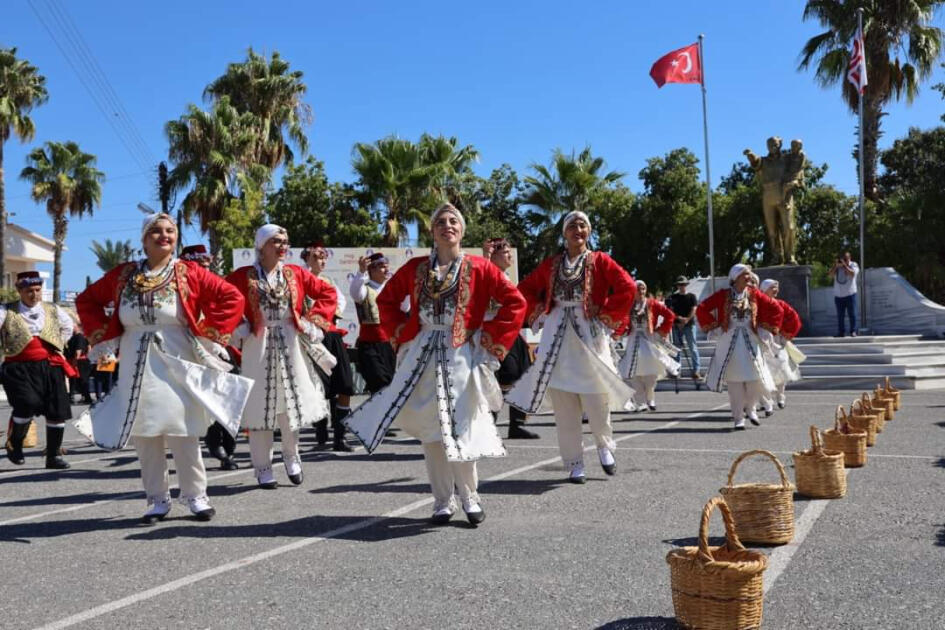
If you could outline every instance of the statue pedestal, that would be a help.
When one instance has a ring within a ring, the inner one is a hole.
[[[762,280],[770,278],[779,281],[779,298],[789,303],[798,313],[802,321],[803,326],[800,334],[805,336],[811,334],[810,281],[812,273],[812,267],[805,265],[786,265],[782,266],[765,267],[753,269]]]

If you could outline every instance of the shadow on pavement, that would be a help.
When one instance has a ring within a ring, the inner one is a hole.
[[[683,538],[667,539],[661,540],[662,543],[671,545],[675,547],[691,546],[692,547],[698,546],[699,542],[698,537],[685,537]],[[710,547],[719,546],[726,544],[726,538],[723,536],[716,536],[714,537],[709,537],[708,542]]]
[[[675,426],[662,429],[656,429],[650,432],[656,434],[688,434],[711,433],[732,433],[733,429],[729,426],[721,427],[683,427]],[[729,418],[719,420],[725,420],[732,421]]]
[[[637,617],[629,618],[613,621],[598,627],[594,630],[674,630],[680,627],[676,622],[674,618],[668,617],[663,617],[650,616],[646,617]]]
[[[37,467],[37,474],[19,476],[11,479],[17,483],[33,483],[54,481],[58,479],[67,479],[80,480],[84,479],[105,480],[140,479],[140,472],[137,467],[123,470],[106,470],[73,468],[66,470],[58,471],[38,472],[46,469]]]
[[[942,457],[935,461],[934,465],[941,468],[945,468],[945,457]]]
[[[378,482],[359,484],[342,484],[308,490],[312,494],[341,494],[349,492],[390,493],[406,493],[427,494],[431,491],[428,483],[405,483],[416,481],[411,477],[400,477]],[[537,496],[563,485],[569,485],[566,479],[542,480],[516,479],[506,479],[492,482],[482,482],[481,487],[486,495],[495,494],[501,494],[523,496],[528,495]]]
[[[943,525],[939,531],[937,535],[936,545],[938,546],[945,547],[945,525]]]
[[[92,492],[62,496],[48,496],[36,498],[22,499],[0,502],[0,508],[11,507],[44,506],[51,505],[68,505],[92,503],[98,501],[108,501],[119,500],[133,497],[142,493],[135,492],[123,491],[125,492],[107,493]]]
[[[359,516],[311,516],[275,523],[263,523],[244,525],[203,524],[190,520],[185,516],[176,523],[169,520],[140,532],[127,535],[126,540],[169,540],[179,538],[305,538],[325,536],[335,539],[363,542],[379,542],[425,534],[439,528],[428,522],[427,515],[417,519],[401,518],[380,518],[370,524],[371,517]],[[343,530],[350,526],[350,531]]]
[[[29,544],[32,539],[45,538],[52,538],[80,533],[136,528],[140,526],[138,517],[129,519],[98,518],[84,519],[74,519],[54,521],[33,521],[6,526],[0,526],[0,541],[9,542],[17,542]]]
[[[327,452],[324,460],[329,460],[355,462],[392,462],[422,460],[425,456],[421,453],[396,453],[384,452],[372,454],[363,453],[353,454],[339,454],[332,452]]]

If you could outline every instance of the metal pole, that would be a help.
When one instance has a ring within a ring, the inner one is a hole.
[[[861,307],[860,328],[867,329],[867,307],[865,253],[865,177],[864,154],[864,112],[863,103],[865,88],[858,98],[859,132],[859,149],[858,153],[859,169],[859,218],[860,222],[859,231],[860,259],[860,303]],[[859,7],[857,11],[858,17],[858,31],[861,35],[863,40],[863,49],[861,53],[864,57],[865,64],[865,34],[863,34],[863,9]]]
[[[708,231],[710,267],[710,287],[713,294],[716,290],[715,283],[714,228],[713,222],[712,191],[710,173],[706,96],[705,77],[705,67],[703,47],[704,34],[699,34],[699,57],[701,76],[701,84],[704,130],[705,164],[705,175],[707,191]]]

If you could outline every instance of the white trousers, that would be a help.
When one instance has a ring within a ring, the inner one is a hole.
[[[169,448],[173,456],[180,492],[180,499],[185,500],[198,497],[206,497],[207,478],[204,463],[202,459],[199,438],[195,436],[162,436],[146,437],[137,436],[133,437],[141,468],[142,483],[150,503],[167,499],[169,492],[169,479],[165,447]]]
[[[587,414],[590,429],[598,448],[606,447],[614,451],[615,445],[612,434],[608,394],[578,394],[549,387],[548,391],[553,405],[560,455],[565,469],[569,471],[583,464],[582,416]]]
[[[753,411],[762,399],[766,392],[760,380],[754,381],[728,381],[727,386],[732,416],[735,420],[739,420],[746,414]]]
[[[655,400],[655,389],[658,377],[655,375],[641,375],[635,377],[630,380],[630,385],[634,390],[634,402],[638,405],[644,405]]]
[[[468,503],[481,501],[477,492],[478,484],[477,461],[463,462],[452,462],[448,461],[442,442],[423,443],[425,462],[434,499],[434,511],[446,508],[454,508],[454,488],[461,501]]]
[[[274,436],[274,430],[249,430],[249,441],[251,460],[257,475],[261,472],[272,468],[272,463]],[[275,415],[280,428],[281,438],[281,448],[283,463],[287,465],[294,460],[297,464],[301,462],[298,451],[298,431],[291,430],[287,414],[282,413]]]

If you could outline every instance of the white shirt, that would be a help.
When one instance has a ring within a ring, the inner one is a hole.
[[[851,277],[842,266],[838,266],[834,276],[833,292],[835,297],[847,297],[857,293],[857,283],[859,272],[859,268],[857,264],[851,261],[849,266],[854,272]]]
[[[367,287],[369,286],[374,289],[379,294],[386,283],[377,283],[370,279],[369,273],[355,273],[350,283],[349,292],[351,296],[357,304],[363,303],[367,296]],[[401,311],[406,313],[410,311],[410,297],[408,294],[405,298],[400,307]]]
[[[19,313],[23,316],[32,335],[37,337],[44,328],[46,314],[41,301],[32,307],[25,306],[22,302],[18,302],[17,305]],[[64,344],[72,337],[74,329],[74,323],[70,316],[58,306],[55,306],[62,340]],[[7,314],[7,309],[5,305],[0,305],[0,328],[4,324]]]

